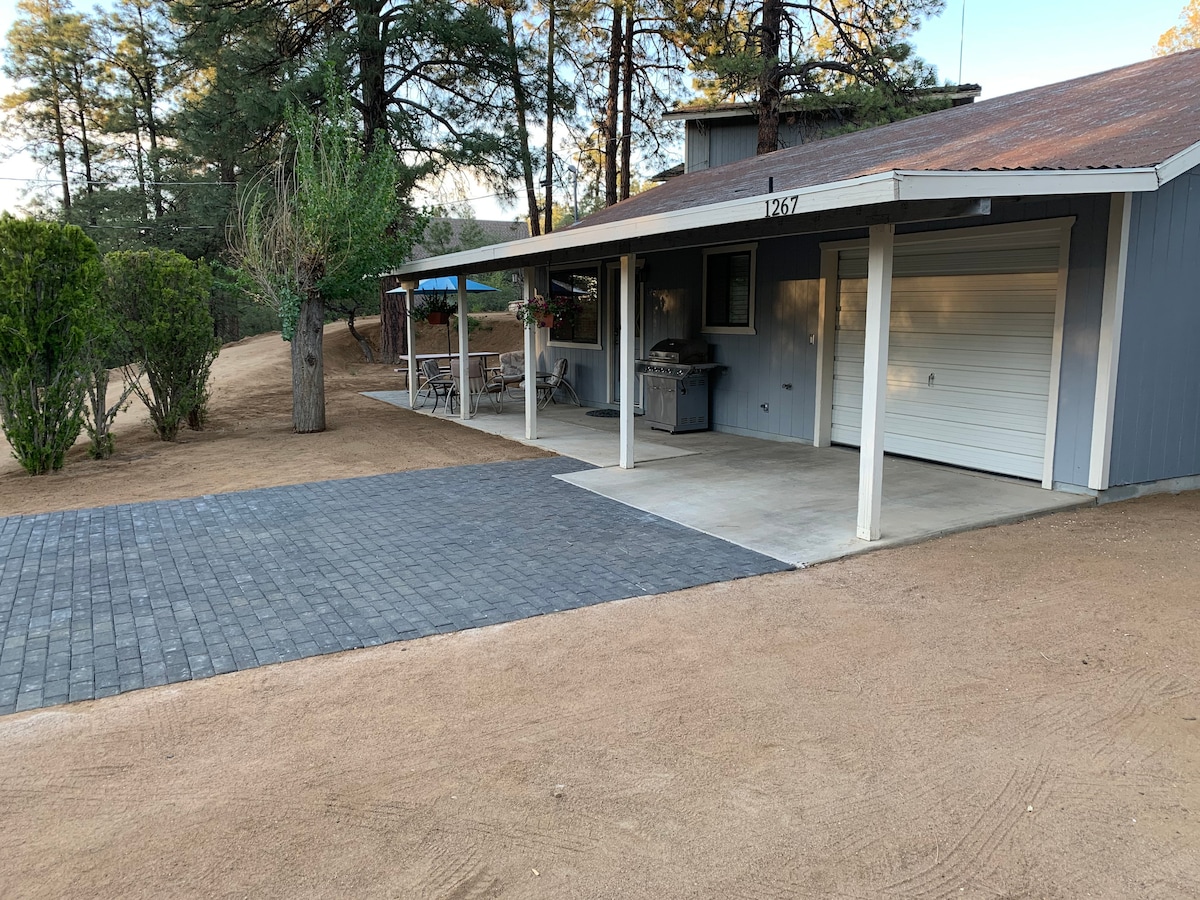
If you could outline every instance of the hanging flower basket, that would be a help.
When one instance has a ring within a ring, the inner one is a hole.
[[[423,321],[433,325],[444,325],[448,323],[451,315],[457,312],[457,302],[444,293],[435,293],[427,296],[421,304],[415,305],[411,312],[414,321]]]
[[[571,324],[578,310],[578,304],[574,297],[557,295],[553,295],[548,299],[538,293],[520,305],[515,316],[525,324],[545,328],[550,328],[556,325]]]

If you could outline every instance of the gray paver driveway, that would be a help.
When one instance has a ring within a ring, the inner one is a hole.
[[[193,498],[0,519],[0,715],[321,654],[501,622],[618,599],[781,570],[786,564],[566,484],[552,475],[581,469],[578,461],[557,458],[392,474]]]

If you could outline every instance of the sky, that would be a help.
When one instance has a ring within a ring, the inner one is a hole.
[[[944,13],[922,25],[913,40],[919,56],[937,67],[939,80],[981,84],[984,99],[1105,70],[1150,58],[1160,34],[1177,23],[1186,0],[1142,0],[1132,4],[1125,0],[946,0]],[[0,208],[15,211],[25,179],[44,177],[30,159],[18,153],[0,162]],[[513,219],[518,213],[516,208],[502,209],[493,198],[483,197],[471,203],[477,218]],[[6,35],[16,12],[16,0],[0,0],[0,32]],[[11,87],[0,78],[0,90],[7,92]],[[76,1],[77,8],[89,8],[92,3]],[[963,64],[959,78],[960,34]]]

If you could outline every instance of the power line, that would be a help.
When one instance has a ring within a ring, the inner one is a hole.
[[[85,186],[132,187],[155,186],[161,187],[182,186],[237,186],[237,182],[226,182],[222,181],[212,182],[182,181],[148,181],[140,183],[130,182],[92,180],[81,182]],[[29,184],[58,185],[62,183],[60,179],[53,179],[12,176],[0,176],[0,181],[11,181]]]

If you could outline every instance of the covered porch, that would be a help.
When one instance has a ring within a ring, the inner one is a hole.
[[[978,473],[889,455],[883,459],[883,503],[886,510],[879,540],[868,542],[858,538],[856,515],[860,470],[858,450],[765,440],[715,432],[672,435],[650,429],[641,419],[633,420],[635,467],[620,466],[620,419],[588,417],[588,409],[558,405],[539,412],[538,439],[525,439],[525,420],[518,405],[496,414],[484,405],[473,419],[451,418],[462,425],[556,452],[588,464],[587,468],[555,477],[612,499],[800,567],[878,548],[906,544],[947,533],[993,525],[1094,502],[1091,497],[1046,490],[1030,482]],[[371,397],[408,410],[407,391],[370,392]],[[426,408],[418,413],[442,416]]]

